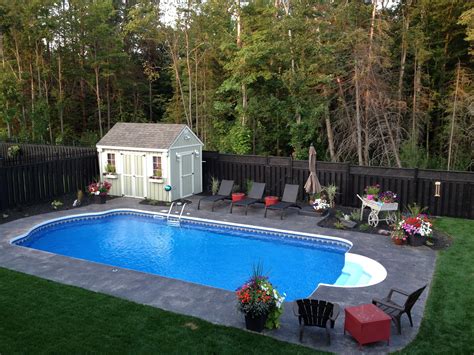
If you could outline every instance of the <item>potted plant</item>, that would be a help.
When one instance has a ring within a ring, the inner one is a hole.
[[[212,176],[211,179],[211,189],[212,195],[216,195],[219,189],[219,182],[218,178],[216,178]]]
[[[20,153],[21,151],[21,147],[18,145],[11,145],[13,146],[9,146],[7,150],[7,155],[9,158],[13,158],[17,157]]]
[[[391,233],[391,238],[393,242],[397,245],[402,245],[406,243],[407,237],[405,233],[402,229],[397,228],[397,225]]]
[[[384,203],[395,203],[397,199],[397,195],[393,192],[388,190],[379,194],[378,198],[379,200],[380,201]]]
[[[150,177],[150,178],[153,182],[162,183],[163,183],[164,179],[163,180],[162,170],[160,169],[155,169],[153,172],[153,176]]]
[[[368,200],[372,200],[377,201],[379,194],[380,190],[380,186],[379,184],[375,184],[375,185],[366,186],[365,190],[364,188],[365,196]]]
[[[316,212],[317,213],[322,215],[323,214],[330,208],[330,205],[325,199],[321,198],[317,198],[313,201],[312,205]]]
[[[105,172],[103,175],[108,178],[115,179],[117,178],[116,167],[114,164],[107,164],[105,167]]]
[[[105,204],[107,195],[112,185],[111,183],[107,181],[102,181],[104,182],[95,182],[91,183],[88,187],[88,191],[90,195],[99,196],[99,197],[100,204]]]
[[[423,245],[426,241],[428,237],[432,236],[432,224],[430,220],[424,215],[421,214],[415,217],[408,217],[404,218],[399,222],[401,227],[405,233],[407,237],[408,244],[412,246],[419,246]]]
[[[54,200],[53,202],[52,200],[51,207],[56,210],[64,204],[62,202],[58,200]]]
[[[335,184],[331,184],[323,188],[323,192],[327,197],[327,201],[328,201],[331,208],[334,208],[335,206],[335,199],[337,192],[337,187]]]
[[[285,298],[286,294],[280,295],[278,292],[268,280],[268,278],[262,275],[261,267],[257,266],[254,270],[252,278],[236,290],[236,295],[238,302],[238,309],[244,314],[245,318],[246,328],[253,331],[262,332],[265,327],[271,329],[279,327],[279,318],[283,311],[283,302]]]

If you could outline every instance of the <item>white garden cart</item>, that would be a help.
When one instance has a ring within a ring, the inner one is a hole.
[[[396,221],[396,212],[398,209],[398,203],[387,203],[370,200],[357,194],[357,196],[362,202],[360,220],[362,220],[363,216],[364,209],[368,206],[371,210],[368,217],[368,224],[371,226],[376,227],[380,221],[384,221],[390,225]],[[379,214],[382,212],[385,218],[380,218]]]

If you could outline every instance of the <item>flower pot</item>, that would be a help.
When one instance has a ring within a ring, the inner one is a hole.
[[[99,195],[99,203],[101,204],[105,204],[106,202],[107,195]]]
[[[254,317],[246,313],[245,317],[246,329],[251,330],[257,332],[262,332],[265,326],[266,321],[268,315],[266,314]]]
[[[427,237],[426,236],[422,236],[418,234],[413,234],[415,235],[408,235],[408,239],[407,237],[408,243],[409,245],[417,247],[420,246],[424,245],[427,239]]]
[[[277,204],[279,201],[279,197],[275,196],[266,196],[264,200],[265,202],[265,206],[268,207],[272,205]]]
[[[402,239],[401,239],[395,238],[397,239],[393,239],[394,243],[394,244],[399,245],[404,245],[405,243],[406,242]]]
[[[232,193],[232,202],[235,202],[243,200],[245,198],[245,194],[243,193]]]

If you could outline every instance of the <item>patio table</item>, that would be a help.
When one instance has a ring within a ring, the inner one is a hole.
[[[345,308],[345,316],[344,333],[345,335],[347,330],[358,342],[360,347],[365,344],[381,341],[386,341],[389,346],[391,317],[372,304],[364,304],[362,305],[349,307]]]

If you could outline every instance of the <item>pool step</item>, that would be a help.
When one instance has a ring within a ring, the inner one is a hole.
[[[361,266],[355,265],[352,263],[347,263],[344,267],[338,279],[336,280],[335,285],[342,286],[355,286],[365,284],[369,282],[372,276],[365,272]]]
[[[167,224],[171,226],[180,226],[180,221],[181,220],[172,218],[167,220]]]

